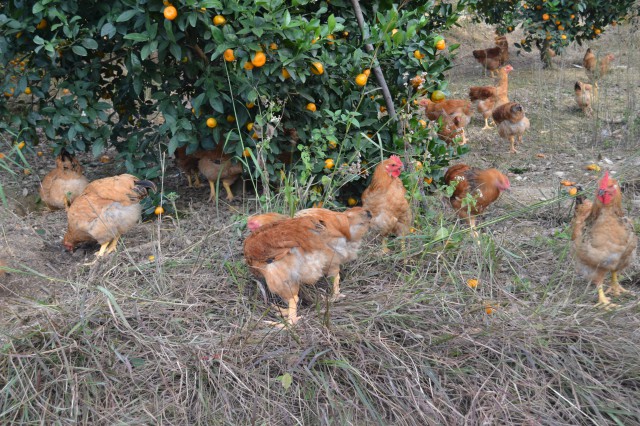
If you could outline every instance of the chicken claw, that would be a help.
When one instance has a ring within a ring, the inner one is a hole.
[[[284,328],[288,325],[291,326],[297,323],[300,319],[304,318],[301,316],[297,316],[297,305],[299,298],[298,296],[294,296],[294,297],[288,300],[288,308],[284,308],[276,307],[284,317],[284,322],[264,321],[265,323],[273,326],[277,328]]]
[[[605,291],[605,293],[607,293],[611,292],[611,294],[615,297],[619,296],[623,293],[630,293],[630,291],[622,287],[619,283],[617,277],[617,272],[613,271],[615,272],[612,272],[612,280],[610,288]]]
[[[223,181],[222,184],[227,193],[227,197],[225,198],[229,201],[232,201],[234,197],[229,183],[225,181]]]
[[[599,302],[594,306],[605,308],[603,309],[608,310],[610,309],[618,306],[617,304],[611,303],[610,298],[606,297],[602,288],[601,284],[598,288]]]

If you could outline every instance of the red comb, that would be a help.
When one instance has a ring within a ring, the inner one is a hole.
[[[390,158],[392,160],[395,162],[397,162],[401,164],[402,164],[402,162],[399,156],[397,155],[391,155]]]
[[[599,189],[604,189],[608,188],[609,180],[609,172],[607,171],[605,171],[605,173],[601,180],[599,185]]]

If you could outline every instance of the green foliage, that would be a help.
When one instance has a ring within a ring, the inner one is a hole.
[[[497,25],[497,31],[501,34],[512,31],[517,25],[522,25],[526,37],[519,43],[515,43],[515,47],[530,51],[533,44],[544,53],[543,60],[548,60],[547,50],[550,49],[557,53],[561,53],[571,42],[575,41],[581,44],[586,41],[595,39],[605,31],[607,26],[616,24],[630,15],[636,2],[632,0],[614,0],[605,2],[596,0],[531,0],[522,2],[516,1],[474,1],[471,7],[476,11],[479,19],[487,23]]]
[[[410,101],[420,94],[428,94],[437,89],[446,91],[443,73],[451,67],[451,53],[457,46],[439,52],[435,47],[440,32],[454,24],[466,0],[455,6],[431,1],[399,8],[386,2],[361,2],[366,23],[365,38],[357,25],[350,1],[272,0],[185,0],[175,4],[179,15],[172,21],[164,18],[161,0],[131,2],[123,0],[110,2],[47,0],[33,1],[17,0],[5,2],[0,12],[0,62],[5,67],[0,79],[0,91],[7,94],[0,99],[0,128],[22,136],[29,145],[39,144],[39,129],[61,149],[92,152],[95,157],[113,145],[127,171],[149,179],[160,175],[157,159],[164,150],[170,154],[184,145],[189,153],[223,144],[225,152],[243,161],[247,174],[265,184],[279,184],[284,173],[292,173],[300,183],[320,182],[323,176],[339,182],[331,187],[343,188],[341,196],[362,188],[366,163],[410,147],[410,155],[421,158],[435,174],[462,150],[452,148],[425,132],[413,117],[417,107]],[[397,109],[407,105],[400,123],[379,111],[384,103],[373,72],[363,88],[354,83],[355,76],[376,65],[381,66]],[[266,54],[266,64],[249,69],[252,59],[259,50]],[[415,91],[409,81],[419,73],[425,81]],[[324,73],[314,74],[313,62],[323,63]],[[223,52],[232,48],[235,61],[225,61]],[[223,15],[227,22],[219,26],[213,23],[214,16]],[[205,124],[211,116],[218,121],[213,129]],[[376,48],[371,54],[364,47],[368,42]],[[316,105],[315,113],[305,109],[310,102]],[[251,156],[243,157],[244,148],[250,148]],[[420,51],[424,58],[416,59],[413,52]],[[333,160],[334,167],[326,167],[326,159]],[[410,144],[404,144],[405,135],[411,135]],[[282,75],[285,67],[290,77]]]

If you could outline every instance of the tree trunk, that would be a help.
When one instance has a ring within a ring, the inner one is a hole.
[[[551,60],[552,56],[550,48],[550,41],[545,39],[540,50],[540,58],[543,63],[543,68],[546,69],[551,69],[552,67],[552,62]]]

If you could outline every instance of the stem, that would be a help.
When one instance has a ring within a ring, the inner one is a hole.
[[[381,69],[379,65],[374,65],[373,71],[378,83],[381,87],[383,96],[389,115],[392,120],[396,120],[397,118],[391,95],[387,84]],[[366,39],[367,37],[363,14],[358,0],[351,0],[355,15],[362,33],[363,39]],[[374,51],[374,46],[368,42],[365,46],[366,50],[370,53]]]

